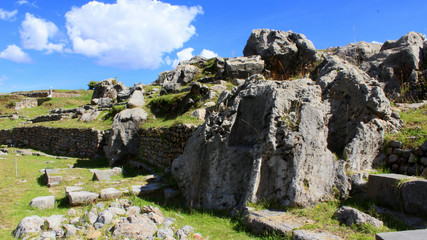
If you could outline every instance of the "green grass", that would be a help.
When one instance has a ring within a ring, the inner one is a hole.
[[[12,232],[23,218],[31,215],[48,216],[55,214],[66,214],[69,209],[65,196],[64,190],[65,186],[80,185],[85,190],[97,192],[104,188],[113,187],[118,189],[130,186],[143,184],[146,180],[147,174],[126,166],[123,175],[114,176],[110,182],[100,182],[92,181],[92,174],[89,170],[94,168],[101,169],[107,169],[108,163],[105,158],[93,159],[80,159],[76,158],[62,159],[40,156],[15,156],[16,148],[9,148],[13,153],[1,157],[0,164],[0,239],[13,239]],[[132,196],[126,196],[122,198],[129,198],[137,205],[149,205],[158,206],[166,216],[176,218],[174,225],[178,229],[185,225],[189,225],[195,228],[196,232],[200,232],[204,238],[215,239],[284,239],[275,235],[259,236],[251,233],[239,219],[233,219],[228,213],[221,211],[204,211],[191,209],[184,207],[182,197],[167,202],[155,195],[143,199]],[[64,176],[64,182],[57,186],[49,188],[45,185],[40,168],[60,168],[58,175]],[[49,210],[39,210],[28,206],[30,202],[36,196],[56,195],[56,207]],[[92,209],[93,205],[74,208],[80,212]],[[18,164],[18,177],[15,176],[15,157]],[[76,168],[67,168],[72,164]],[[103,203],[108,207],[109,201]]]
[[[418,147],[427,140],[427,105],[422,108],[414,110],[400,111],[400,117],[406,126],[399,133],[393,134],[389,134],[391,133],[385,135],[385,141],[387,142],[391,140],[397,140],[402,142],[404,148],[416,148]]]

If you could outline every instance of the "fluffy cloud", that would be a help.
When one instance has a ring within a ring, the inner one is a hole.
[[[177,53],[177,57],[172,63],[172,67],[176,67],[181,61],[185,61],[191,59],[194,55],[191,53],[195,50],[192,48],[187,48]],[[211,50],[203,49],[199,55],[208,59],[211,58],[218,56],[219,55],[212,51]]]
[[[191,7],[171,5],[160,1],[144,0],[118,0],[113,4],[105,4],[94,0],[79,8],[75,7],[66,14],[66,25],[69,37],[73,45],[73,52],[96,58],[99,65],[111,66],[134,69],[149,68],[156,68],[161,64],[168,61],[168,59],[162,59],[163,55],[179,48],[195,34],[195,28],[191,23],[197,15],[202,13],[201,7]]]
[[[0,20],[13,20],[18,11],[17,10],[9,11],[4,10],[0,8]]]
[[[26,0],[18,0],[17,3],[17,4],[21,5],[28,4],[30,3]]]
[[[20,34],[22,46],[27,49],[32,49],[41,51],[46,50],[47,53],[50,53],[54,51],[61,52],[63,51],[64,45],[63,43],[55,44],[50,42],[51,39],[55,37],[58,33],[58,29],[54,23],[36,17],[29,13],[26,13],[25,18],[21,25]]]
[[[213,58],[218,56],[218,54],[212,51],[205,49],[204,48],[200,54],[200,56],[204,57],[208,59]]]
[[[32,61],[30,57],[17,46],[15,45],[9,45],[5,50],[0,53],[0,58],[6,59],[12,61],[20,63],[31,63]]]
[[[187,48],[177,53],[177,59],[174,60],[172,66],[175,68],[181,61],[185,61],[191,59],[193,56],[192,52],[195,50],[192,48]]]

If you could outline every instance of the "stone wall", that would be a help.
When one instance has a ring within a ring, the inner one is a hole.
[[[401,142],[393,140],[388,143],[386,149],[386,163],[389,168],[395,173],[410,175],[414,175],[427,177],[427,140],[420,147],[413,149],[405,149]]]
[[[26,127],[2,130],[0,130],[0,144],[4,144],[34,148],[44,151],[50,152],[54,154],[61,155],[85,157],[94,157],[98,154],[102,154],[102,151],[104,143],[103,137],[104,133],[98,130],[69,128],[55,128],[39,126],[34,127]]]
[[[38,103],[36,98],[26,98],[19,102],[16,102],[15,105],[14,109],[16,110],[20,110],[20,109],[36,107],[38,106]]]
[[[21,95],[28,97],[37,98],[41,98],[48,97],[49,95],[49,91],[47,90],[39,90],[41,91],[23,92],[13,92],[10,94]],[[78,93],[59,92],[57,92],[53,91],[52,96],[52,97],[57,98],[61,97],[62,98],[75,97],[79,97],[82,96]]]
[[[148,162],[156,166],[161,167],[166,167],[171,166],[172,160],[179,156],[183,151],[189,139],[196,128],[196,126],[184,125],[180,125],[178,126],[174,126],[167,128],[158,128],[140,129],[138,133],[140,137],[140,158],[144,161]]]

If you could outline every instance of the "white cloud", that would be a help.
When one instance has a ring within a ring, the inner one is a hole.
[[[204,48],[200,54],[200,56],[204,57],[208,59],[213,58],[218,56],[218,54],[210,50],[205,49]]]
[[[172,67],[174,67],[174,68],[182,61],[190,60],[194,55],[191,53],[195,50],[191,47],[189,48],[184,49],[177,53],[177,57],[172,63]],[[199,55],[208,59],[218,56],[218,54],[210,50],[204,49],[203,49]],[[168,65],[170,65],[169,63]]]
[[[26,0],[20,0],[16,2],[18,3],[16,4],[21,5],[28,4],[30,3]]]
[[[15,9],[16,10],[10,11],[4,10],[0,8],[0,20],[14,20],[14,18],[18,11]]]
[[[191,59],[193,56],[192,52],[195,50],[192,48],[187,48],[177,53],[177,59],[174,60],[172,66],[173,67],[175,68],[181,61],[185,61]]]
[[[22,45],[25,49],[32,49],[41,51],[46,50],[47,53],[52,53],[53,51],[62,52],[65,45],[61,43],[55,44],[48,41],[54,38],[58,33],[58,29],[54,23],[36,17],[29,13],[26,13],[25,18],[21,25],[20,34]]]
[[[180,48],[195,34],[195,28],[191,23],[198,14],[202,14],[202,7],[191,7],[171,5],[160,1],[144,0],[118,0],[113,4],[106,4],[96,1],[92,1],[79,8],[75,7],[70,11],[66,13],[66,24],[69,37],[73,43],[73,52],[96,58],[99,65],[112,66],[134,69],[149,68],[157,68],[161,64],[168,61],[162,59],[164,54]]]
[[[31,63],[32,61],[30,57],[17,46],[15,45],[9,45],[4,51],[0,53],[0,58],[6,59],[12,61],[19,63]]]

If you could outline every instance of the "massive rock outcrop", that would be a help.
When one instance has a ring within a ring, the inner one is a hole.
[[[295,33],[291,31],[281,31],[265,29],[257,29],[252,31],[250,38],[248,40],[243,52],[244,56],[260,55],[270,70],[272,71],[273,77],[278,77],[282,79],[286,79],[294,75],[307,73],[310,68],[318,59],[317,53],[315,48],[311,41],[306,38],[303,34]]]
[[[386,41],[382,46],[379,53],[374,55],[365,63],[361,65],[361,68],[367,72],[372,77],[373,77],[382,83],[384,90],[388,96],[394,98],[398,97],[412,86],[414,86],[418,81],[418,71],[422,67],[425,36],[422,34],[414,32],[410,32],[396,41]],[[411,92],[412,98],[418,98],[419,93]]]
[[[363,42],[352,43],[345,46],[336,48],[336,52],[334,54],[352,63],[357,66],[361,66],[361,64],[369,60],[373,55],[378,53],[379,52],[381,48],[381,44],[377,43],[369,43],[365,42],[361,41]]]
[[[393,130],[400,127],[399,120],[393,118],[389,103],[378,83],[352,64],[347,63],[337,57],[329,57],[319,66],[316,73],[316,81],[309,79],[302,79],[291,81],[269,81],[250,78],[242,85],[230,92],[226,91],[221,94],[214,111],[190,139],[182,155],[173,161],[172,172],[183,191],[188,205],[195,207],[222,209],[243,207],[248,201],[256,202],[260,200],[278,200],[281,204],[289,206],[296,205],[305,206],[330,197],[335,185],[345,196],[349,187],[344,170],[355,171],[370,169],[382,141],[382,135],[385,129]],[[343,157],[345,161],[338,161],[337,157]]]
[[[108,141],[108,145],[105,151],[110,163],[110,165],[114,165],[125,160],[130,157],[138,155],[139,139],[137,134],[138,126],[143,123],[146,119],[148,115],[143,109],[139,108],[133,108],[124,110],[119,113],[114,117],[112,129],[110,133]]]

